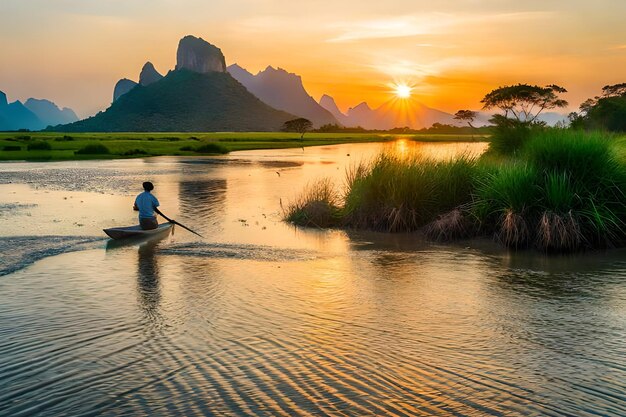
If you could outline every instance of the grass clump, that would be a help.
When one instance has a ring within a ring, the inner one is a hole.
[[[439,216],[424,227],[424,235],[431,240],[438,241],[451,241],[457,239],[467,238],[475,235],[476,225],[472,218],[468,215],[467,211],[457,207],[456,209]]]
[[[75,152],[76,154],[83,155],[103,155],[110,154],[109,148],[104,145],[100,143],[93,143],[85,146]]]
[[[533,166],[523,163],[511,163],[497,167],[478,178],[474,186],[472,211],[475,217],[479,222],[481,230],[485,233],[493,233],[498,240],[509,247],[520,248],[528,246],[530,240],[528,218],[532,210],[529,206],[537,200],[537,183],[538,173]]]
[[[330,179],[324,178],[308,186],[294,202],[290,203],[284,211],[284,218],[288,221],[300,226],[321,228],[336,227],[340,225],[342,220],[339,195]]]
[[[455,160],[441,162],[417,158],[400,158],[390,155],[382,155],[369,166],[361,165],[354,169],[349,175],[345,201],[346,223],[352,227],[394,232],[415,230],[433,220],[441,213],[447,212],[468,201],[470,197],[472,181],[476,160],[465,156]]]
[[[620,246],[626,244],[626,183],[625,166],[618,158],[610,136],[598,133],[588,133],[555,129],[546,129],[534,134],[520,150],[517,158],[504,164],[477,184],[474,201],[474,213],[481,222],[483,231],[492,233],[506,246],[520,248],[532,246],[547,252],[570,252],[586,248]]]
[[[52,146],[48,142],[44,141],[36,141],[32,142],[27,145],[27,149],[28,151],[39,150],[51,150]]]

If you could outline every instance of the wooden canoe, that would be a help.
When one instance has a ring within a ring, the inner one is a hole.
[[[117,240],[129,238],[148,237],[163,235],[170,232],[174,224],[168,222],[168,223],[159,224],[158,228],[149,230],[144,230],[138,225],[133,226],[104,229],[103,230],[107,235],[113,239]]]

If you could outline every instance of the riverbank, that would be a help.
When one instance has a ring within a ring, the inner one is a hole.
[[[66,134],[54,132],[8,132],[0,134],[0,161],[16,160],[43,161],[136,158],[155,156],[188,156],[226,154],[233,151],[263,149],[278,149],[351,143],[386,142],[401,138],[425,142],[463,142],[484,141],[485,137],[480,135],[412,134],[331,133],[306,133],[303,140],[298,133],[270,132],[177,133],[175,132],[161,133],[74,133]]]

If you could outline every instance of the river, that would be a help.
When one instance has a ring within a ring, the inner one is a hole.
[[[212,158],[164,157],[126,160],[43,163],[3,163],[0,169],[0,416],[39,415],[268,415],[410,416],[419,415],[544,415],[559,416],[626,415],[626,251],[620,250],[549,258],[534,252],[511,253],[484,239],[444,245],[425,242],[413,235],[296,228],[283,222],[281,209],[315,178],[331,177],[340,187],[348,169],[384,150],[403,153],[416,151],[438,157],[484,150],[484,144],[417,144],[403,140],[386,144],[355,144],[299,149],[248,151]],[[133,199],[146,179],[152,181],[163,212],[205,235],[203,240],[176,226],[173,235],[161,240],[115,247],[108,243],[102,228],[136,224]]]

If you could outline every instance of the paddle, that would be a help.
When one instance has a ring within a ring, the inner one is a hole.
[[[203,236],[186,226],[180,223],[175,220],[169,218],[161,212],[156,208],[153,208],[155,212],[160,215],[164,218],[169,222],[180,226],[181,227],[202,238],[204,238]]]

